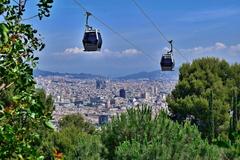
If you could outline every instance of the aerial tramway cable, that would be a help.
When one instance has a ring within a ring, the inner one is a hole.
[[[158,32],[164,40],[168,43],[170,42],[168,39],[160,29],[158,25],[155,23],[154,22],[141,6],[138,4],[136,0],[132,0],[132,1],[134,4],[140,11],[144,16],[147,20],[148,18],[148,20]],[[180,50],[173,46],[173,49],[180,55],[188,62],[189,62],[188,58],[181,53]]]
[[[156,62],[158,63],[155,58],[152,57],[141,49],[135,44],[131,41],[129,40],[121,34],[113,29],[112,27],[99,18],[93,14],[91,14],[91,16],[103,25],[113,33],[119,37],[126,42],[135,49],[139,50],[140,51],[147,57],[155,64]],[[166,37],[163,33],[159,28],[151,19],[141,7],[135,0],[132,0],[137,7],[142,13],[151,23],[161,35],[165,41],[166,40],[169,43],[168,39]],[[89,11],[78,1],[80,0],[72,0],[86,13]],[[38,15],[34,15],[34,16],[21,20],[23,21],[30,20],[38,17]],[[173,47],[178,53],[188,61],[188,59],[175,47]]]
[[[121,34],[115,30],[109,25],[99,18],[93,14],[91,16],[103,25],[109,30],[123,40],[135,49],[139,50],[139,51],[153,62],[158,64],[158,61],[145,52],[141,49],[135,44],[129,40]],[[78,1],[80,0],[73,0],[84,12],[88,12],[88,10]]]

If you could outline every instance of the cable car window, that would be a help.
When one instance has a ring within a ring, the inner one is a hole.
[[[164,62],[162,63],[167,64],[173,64],[172,60],[170,59],[164,59]]]
[[[84,40],[86,43],[90,43],[95,44],[97,43],[97,39],[96,34],[95,32],[87,32],[86,34],[85,32]]]

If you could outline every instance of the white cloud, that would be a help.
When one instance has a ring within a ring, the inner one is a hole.
[[[75,47],[73,48],[69,48],[65,49],[64,53],[67,54],[80,54],[84,53],[84,52],[82,48]]]
[[[120,57],[127,56],[133,56],[141,54],[142,52],[136,49],[133,49],[129,48],[131,49],[127,49],[119,51],[115,51],[108,49],[103,49],[102,52],[103,55],[114,56]]]
[[[122,51],[121,50],[121,55],[128,56],[134,55],[138,55],[142,53],[142,52],[136,49],[127,49]]]
[[[63,54],[66,55],[84,55],[82,54],[87,55],[96,55],[100,53],[100,51],[92,52],[85,52],[83,48],[75,47],[71,48],[67,48],[65,49]]]
[[[219,50],[227,48],[226,45],[220,42],[215,43],[215,46],[213,47],[215,50]]]
[[[214,52],[212,53],[219,52],[223,52],[223,51],[227,53],[233,53],[240,52],[240,44],[229,46],[228,46],[225,44],[221,42],[216,42],[213,46],[209,46],[205,47],[201,46],[196,47],[187,49],[181,49],[182,52],[197,54],[200,54]]]
[[[206,46],[198,46],[191,48],[187,48],[181,49],[180,47],[179,51],[182,53],[180,54],[176,52],[178,51],[174,50],[175,61],[180,63],[178,59],[179,58],[184,62],[187,60],[183,57],[185,57],[191,62],[192,60],[197,58],[210,56],[217,57],[221,59],[225,59],[232,63],[235,63],[237,60],[239,63],[240,57],[240,43],[239,43],[228,45],[222,42],[217,42],[212,45]],[[168,47],[164,47],[161,51],[162,54],[167,52],[169,49]]]
[[[240,44],[236,44],[238,45],[233,45],[229,47],[230,51],[234,53],[240,53]]]
[[[129,56],[133,56],[141,54],[142,52],[136,49],[132,49],[132,48],[119,51],[114,51],[106,48],[101,50],[102,51],[92,52],[84,52],[84,49],[82,48],[75,47],[73,48],[69,48],[65,49],[64,54],[67,55],[78,55],[83,54],[88,55],[92,55],[92,53],[96,53],[101,55],[104,56],[113,56],[118,57]]]

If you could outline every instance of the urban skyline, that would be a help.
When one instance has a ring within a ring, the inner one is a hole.
[[[74,79],[62,76],[54,76],[42,77],[40,76],[35,78],[37,83],[37,87],[45,90],[47,94],[53,97],[55,109],[53,113],[54,123],[55,121],[56,126],[58,122],[64,115],[80,113],[89,121],[94,124],[102,124],[99,120],[104,117],[100,117],[103,115],[107,116],[109,120],[114,116],[126,111],[128,109],[140,105],[147,104],[152,106],[156,113],[160,110],[168,111],[166,100],[166,95],[174,88],[177,81],[169,80],[165,79],[160,81],[160,80],[150,81],[152,80],[115,80],[113,81],[107,80],[85,79],[87,80],[78,79]]]

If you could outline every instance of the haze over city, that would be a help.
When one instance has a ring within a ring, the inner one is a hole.
[[[75,160],[176,160],[198,160],[202,159],[217,160],[240,160],[240,20],[240,0],[234,0],[131,0],[1,0],[0,7],[0,159]]]

